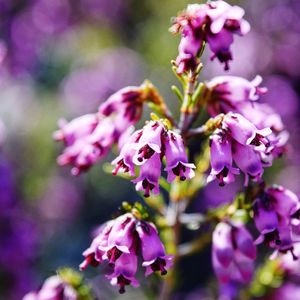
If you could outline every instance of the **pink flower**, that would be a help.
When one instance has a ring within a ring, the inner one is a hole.
[[[154,224],[136,218],[130,213],[126,213],[100,227],[97,234],[88,249],[83,252],[84,260],[80,267],[82,271],[89,265],[96,267],[107,260],[112,271],[106,277],[111,280],[111,285],[119,285],[119,292],[124,294],[126,285],[139,286],[138,282],[135,278],[138,266],[138,254],[142,252],[143,258],[142,266],[146,266],[146,276],[156,271],[160,271],[164,275],[171,266],[172,256],[166,255],[165,250]]]
[[[143,266],[146,267],[146,271],[145,275],[147,276],[156,271],[160,271],[161,275],[165,275],[168,269],[172,266],[172,262],[173,256],[171,255],[166,255],[164,246],[160,240],[158,233],[154,225],[150,223],[141,222],[137,228],[137,230],[141,243],[143,260]]]
[[[223,222],[220,222],[216,227],[213,233],[213,243],[212,256],[213,266],[218,279],[223,284],[228,283],[231,279],[242,283],[247,283],[251,280],[254,268],[253,262],[256,257],[256,249],[251,235],[243,225],[234,225]]]
[[[184,146],[182,138],[180,135],[170,130],[160,121],[150,121],[145,125],[143,129],[135,132],[124,144],[119,155],[112,163],[116,166],[112,173],[115,175],[120,171],[127,172],[134,177],[136,168],[134,167],[139,167],[139,176],[131,181],[136,184],[136,189],[139,191],[144,191],[144,196],[146,197],[150,196],[150,191],[157,195],[159,192],[159,180],[161,173],[162,160],[165,155],[166,159],[166,167],[165,169],[168,173],[168,181],[171,182],[178,176],[182,180],[191,179],[194,175],[193,167],[195,168],[194,164],[188,163],[187,155]]]
[[[211,167],[211,171],[207,181],[210,182],[216,178],[219,180],[219,185],[222,186],[229,183],[234,182],[234,175],[239,174],[239,169],[233,167],[232,150],[231,140],[230,139],[225,132],[221,130],[216,130],[210,139],[211,156],[210,157]]]
[[[204,42],[207,42],[213,54],[211,58],[213,59],[217,57],[219,61],[225,64],[225,71],[229,68],[228,63],[232,58],[230,47],[233,42],[233,35],[236,34],[242,36],[246,34],[250,29],[249,23],[243,19],[244,11],[243,9],[237,6],[232,6],[223,1],[215,1],[205,4],[198,4],[188,5],[187,9],[176,18],[171,29],[172,32],[176,33],[180,31],[182,35],[182,38],[178,48],[179,54],[176,59],[177,71],[180,74],[195,69],[199,61],[198,55]]]
[[[188,160],[183,141],[182,137],[178,134],[174,132],[169,131],[164,137],[165,152],[166,160],[166,166],[165,170],[169,173],[167,178],[168,182],[174,181],[177,176],[182,180],[191,179],[195,174],[193,170],[196,166],[192,163],[188,163]]]
[[[265,93],[266,89],[258,86],[262,80],[261,76],[256,76],[251,82],[241,77],[235,76],[218,76],[206,83],[205,95],[207,103],[207,109],[211,116],[215,116],[221,113],[227,113],[231,111],[237,113],[243,114],[242,104],[248,103],[250,108],[254,102],[258,99],[260,95]]]
[[[42,286],[38,291],[29,293],[23,297],[23,300],[51,300],[56,299],[73,300],[77,300],[79,296],[76,290],[69,284],[65,282],[58,276],[52,276],[45,280],[45,281]]]

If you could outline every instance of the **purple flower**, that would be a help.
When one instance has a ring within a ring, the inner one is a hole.
[[[99,109],[100,113],[106,116],[109,116],[113,114],[116,114],[118,118],[122,118],[122,122],[120,119],[120,123],[127,122],[127,126],[135,124],[140,118],[142,114],[143,110],[143,103],[145,99],[145,92],[143,87],[130,86],[122,89],[110,96],[104,103],[100,105]]]
[[[234,225],[222,222],[216,226],[216,227],[213,233],[213,243],[212,256],[213,266],[218,279],[223,284],[228,283],[231,279],[242,283],[246,283],[250,281],[252,277],[254,267],[253,266],[253,261],[256,257],[256,249],[251,235],[243,225]]]
[[[78,294],[76,290],[69,284],[64,281],[58,276],[52,276],[47,279],[39,290],[35,292],[31,292],[24,296],[23,300],[45,300],[56,299],[73,300],[77,300],[79,295]]]
[[[231,142],[226,133],[221,130],[217,130],[210,138],[210,143],[211,153],[210,157],[211,167],[211,171],[207,181],[210,182],[216,178],[218,179],[220,187],[225,185],[229,183],[234,182],[234,175],[239,174],[239,169],[232,167],[233,160],[232,157],[232,149]]]
[[[225,65],[225,70],[229,69],[228,61],[233,59],[231,54],[230,47],[233,42],[233,34],[237,34],[242,36],[248,33],[250,29],[249,23],[243,19],[244,14],[244,10],[237,6],[232,6],[223,1],[216,1],[209,4],[210,8],[207,12],[207,15],[209,19],[207,33],[207,41],[213,54],[212,59],[216,57]]]
[[[243,145],[237,142],[233,142],[233,157],[234,161],[239,168],[245,175],[245,185],[247,185],[249,180],[249,176],[252,180],[256,181],[258,181],[261,179],[263,172],[264,163],[262,161],[259,153],[252,148],[254,147]]]
[[[171,29],[172,32],[176,33],[180,31],[183,36],[179,45],[179,54],[176,60],[177,68],[177,72],[180,74],[190,70],[194,70],[199,62],[198,55],[204,42],[208,43],[213,54],[211,58],[213,59],[217,57],[219,61],[225,64],[225,70],[229,70],[228,61],[232,59],[230,47],[233,42],[233,34],[244,35],[250,30],[250,26],[248,22],[243,19],[244,11],[243,9],[237,6],[232,6],[223,1],[216,1],[206,4],[198,4],[188,5],[187,9],[176,18]]]
[[[139,176],[131,181],[136,183],[136,189],[139,191],[144,191],[144,196],[146,197],[150,196],[151,191],[155,194],[159,194],[159,183],[158,183],[161,173],[162,160],[165,155],[166,159],[166,167],[165,169],[168,173],[168,181],[171,182],[178,176],[182,180],[191,179],[194,175],[193,167],[195,168],[194,164],[188,163],[187,155],[183,143],[182,137],[176,133],[170,130],[160,121],[150,121],[145,125],[143,129],[133,133],[123,145],[120,154],[112,163],[115,167],[112,174],[116,175],[119,171],[128,172],[130,176],[135,176],[135,166],[139,168]]]
[[[166,136],[164,136],[165,153],[166,159],[166,166],[165,170],[169,173],[167,178],[168,182],[172,182],[178,175],[181,180],[191,179],[194,175],[194,171],[195,165],[192,163],[188,163],[188,160],[183,141],[182,137],[178,134],[174,132],[169,131]]]
[[[93,115],[85,115],[74,120],[69,123],[60,123],[61,129],[54,133],[54,139],[60,141],[64,141],[66,147],[62,154],[58,157],[58,164],[63,166],[66,165],[73,165],[72,172],[73,175],[79,175],[83,170],[87,170],[99,160],[105,156],[110,149],[112,145],[121,134],[116,128],[115,123],[111,118],[101,118],[101,116]]]
[[[127,285],[131,285],[134,287],[138,287],[139,285],[138,281],[134,277],[137,270],[137,261],[138,259],[136,254],[134,250],[133,249],[128,253],[122,253],[119,258],[116,262],[114,266],[114,269],[112,274],[105,276],[109,279],[111,279],[111,281],[110,281],[112,285],[119,285],[119,293],[122,293],[121,294],[125,292],[125,286]]]
[[[133,157],[135,154],[139,144],[138,145],[138,140],[140,139],[142,132],[142,130],[137,130],[139,131],[134,132],[124,143],[122,147],[120,147],[121,149],[119,156],[115,158],[112,162],[113,165],[116,165],[115,169],[112,171],[113,175],[117,175],[120,171],[125,173],[129,172],[130,177],[135,175],[135,170],[133,161]]]
[[[237,113],[229,113],[224,116],[219,128],[215,130],[211,137],[210,149],[212,170],[208,178],[209,182],[217,178],[220,185],[233,182],[234,180],[234,175],[238,174],[238,170],[239,169],[245,173],[245,185],[248,184],[249,177],[255,181],[259,181],[263,173],[263,168],[271,165],[271,162],[266,160],[273,149],[273,145],[268,138],[272,131],[270,128],[257,129],[256,126],[241,115]],[[232,166],[233,161],[238,168],[237,169]]]
[[[161,142],[163,132],[165,132],[165,128],[161,122],[152,121],[150,122],[144,126],[142,133],[138,141],[138,150],[134,156],[133,157],[133,162],[137,165],[142,165],[156,153],[156,154],[160,154],[162,151],[162,140]]]
[[[161,275],[165,275],[168,269],[172,266],[172,262],[173,256],[171,255],[166,255],[164,246],[160,240],[157,230],[153,224],[144,222],[140,222],[139,227],[138,225],[137,230],[138,234],[141,241],[142,255],[144,260],[142,266],[146,267],[146,271],[145,275],[147,276],[156,271],[160,271]]]
[[[161,173],[161,159],[159,154],[155,153],[151,158],[146,161],[140,168],[140,173],[138,177],[131,182],[136,183],[136,190],[139,191],[144,191],[144,195],[145,197],[149,197],[150,196],[150,192],[153,192],[153,194],[159,194],[159,180]]]
[[[233,113],[228,113],[224,118],[223,122],[223,126],[228,129],[232,138],[239,143],[243,145],[253,145],[258,147],[261,146],[265,146],[265,147],[269,146],[269,141],[265,137],[271,134],[272,132],[270,128],[266,128],[258,130],[254,124],[253,124],[244,117],[242,115]]]
[[[295,260],[296,258],[293,252],[293,245],[295,242],[293,231],[293,221],[297,221],[294,224],[298,224],[300,207],[300,202],[297,196],[292,192],[280,186],[274,185],[264,190],[255,201],[253,211],[254,209],[254,218],[255,224],[260,234],[260,235],[256,241],[257,244],[263,242],[269,246],[279,252],[284,253],[290,252]]]
[[[233,76],[219,76],[214,78],[210,81],[206,83],[205,95],[204,96],[207,100],[207,109],[211,116],[215,116],[221,113],[227,113],[231,111],[242,114],[240,106],[247,102],[252,106],[254,101],[258,100],[259,95],[266,93],[266,89],[258,86],[262,80],[261,76],[256,76],[251,82],[241,77]]]
[[[99,247],[107,247],[108,245],[108,237],[112,229],[114,222],[110,221],[106,223],[102,225],[101,225],[96,235],[89,248],[86,249],[82,254],[85,258],[83,262],[79,265],[80,270],[85,270],[88,265],[91,265],[95,267],[99,265],[103,260],[103,256],[106,252],[102,250],[101,251]]]
[[[97,266],[107,260],[112,272],[105,277],[111,279],[111,284],[120,286],[119,292],[124,294],[126,285],[130,285],[137,287],[138,283],[135,277],[138,265],[138,254],[142,252],[143,260],[142,266],[146,267],[146,276],[156,271],[160,271],[162,275],[166,274],[167,270],[172,266],[172,256],[166,255],[164,247],[158,235],[158,233],[154,225],[145,221],[139,220],[130,213],[126,213],[100,227],[97,234],[89,248],[83,252],[84,260],[80,267],[83,271],[88,265]]]

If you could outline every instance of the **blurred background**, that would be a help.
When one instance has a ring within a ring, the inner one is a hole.
[[[36,288],[60,266],[70,266],[76,269],[81,261],[81,252],[90,244],[90,232],[96,226],[110,218],[122,201],[135,201],[139,199],[131,183],[103,172],[101,162],[89,172],[77,178],[71,176],[68,168],[57,167],[56,158],[63,148],[52,141],[52,134],[57,128],[57,120],[62,117],[68,120],[89,112],[95,112],[100,104],[112,93],[127,85],[140,85],[146,77],[157,86],[174,112],[179,111],[176,97],[171,93],[170,86],[177,83],[170,69],[170,61],[176,57],[179,37],[173,37],[168,31],[173,17],[191,1],[183,0],[50,0],[0,0],[0,141],[1,145],[0,164],[0,299],[19,300],[28,291]],[[231,64],[230,74],[244,76],[251,81],[258,73],[264,77],[263,85],[270,90],[262,99],[280,113],[290,134],[290,146],[286,157],[279,160],[272,171],[266,174],[269,181],[282,184],[300,194],[299,102],[300,84],[300,2],[296,0],[245,1],[228,1],[242,6],[252,27],[251,33],[242,38],[236,37],[233,49],[234,60]],[[211,283],[212,275],[208,251],[200,257],[190,257],[182,262],[181,284],[178,288],[176,299],[212,299],[203,288]],[[218,186],[208,185],[193,205],[194,211],[231,200],[239,187],[231,186],[220,192]],[[95,287],[100,299],[116,299],[120,297],[116,290],[98,276],[99,272],[88,271],[86,275]],[[204,58],[205,66],[200,80],[208,80],[217,75],[224,74],[223,67],[216,61],[210,62],[208,50]],[[143,289],[135,290],[128,288],[128,293],[121,299],[144,299]],[[110,154],[104,161],[109,163],[114,156]]]

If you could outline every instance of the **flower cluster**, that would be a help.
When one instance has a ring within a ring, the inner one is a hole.
[[[176,63],[178,67],[177,72],[182,73],[189,70],[194,70],[199,63],[197,57],[204,43],[208,43],[210,48],[213,53],[211,59],[217,57],[219,61],[225,64],[225,69],[228,70],[228,63],[232,58],[230,47],[233,42],[233,34],[244,35],[250,30],[250,26],[248,22],[243,19],[244,11],[243,9],[237,6],[232,6],[223,1],[216,1],[205,4],[198,4],[188,5],[187,9],[175,18],[171,31],[176,33],[180,31],[182,34],[182,38],[179,47],[179,54],[176,60]]]
[[[300,222],[299,218],[300,214],[300,202],[297,196],[291,191],[281,186],[274,185],[266,189],[259,195],[254,204],[254,220],[257,228],[260,233],[260,235],[256,241],[257,245],[258,244],[263,242],[275,250],[274,255],[278,252],[283,253],[291,252],[295,260],[296,258],[293,252],[293,244],[295,243],[294,234],[299,228]]]
[[[59,165],[72,165],[72,175],[78,175],[83,171],[88,169],[107,154],[111,148],[113,144],[118,142],[127,131],[128,127],[135,124],[140,118],[143,110],[143,102],[147,99],[149,92],[143,84],[139,87],[128,87],[120,90],[108,98],[100,107],[98,113],[85,115],[75,119],[68,123],[62,119],[59,124],[60,129],[54,133],[54,139],[58,141],[63,141],[65,145],[65,150],[58,158]]]
[[[219,281],[223,284],[227,283],[232,280],[243,283],[248,283],[251,279],[253,274],[254,266],[253,262],[256,257],[256,248],[252,236],[243,225],[235,225],[223,222],[221,222],[216,227],[213,233],[212,248],[212,257],[213,267]]]
[[[239,174],[239,170],[243,171],[245,175],[245,184],[248,183],[249,177],[255,181],[259,181],[263,173],[263,167],[268,166],[268,162],[264,161],[264,157],[268,155],[272,149],[272,145],[267,137],[271,134],[270,128],[258,129],[249,121],[241,115],[236,113],[229,113],[225,115],[219,128],[214,131],[210,138],[211,167],[212,167],[208,180],[209,182],[217,178],[221,186],[234,181],[234,175]],[[232,167],[233,160],[238,168]]]
[[[192,178],[194,174],[193,168],[195,168],[194,164],[188,162],[187,156],[182,137],[172,130],[168,130],[162,121],[150,121],[145,125],[143,129],[134,132],[122,148],[120,154],[112,163],[116,166],[112,174],[116,174],[120,171],[129,172],[130,176],[135,176],[135,166],[140,167],[139,177],[131,181],[137,184],[135,189],[144,191],[144,196],[148,197],[151,191],[155,194],[159,194],[159,183],[158,183],[161,173],[162,160],[165,155],[166,161],[166,166],[165,170],[168,174],[167,178],[168,182],[172,182],[178,176],[183,181]]]
[[[76,290],[69,284],[62,280],[59,276],[55,275],[48,278],[43,284],[41,288],[37,291],[31,292],[24,296],[22,300],[45,300],[49,299],[66,300],[78,300],[78,295]]]
[[[258,103],[259,96],[266,93],[267,89],[259,86],[262,80],[261,76],[256,76],[256,78],[250,82],[244,78],[232,76],[219,76],[206,83],[206,85],[203,96],[207,104],[208,111],[211,116],[215,116],[221,113],[226,113],[231,112],[238,113],[242,115],[259,129],[263,129],[269,127],[273,132],[267,137],[272,143],[273,146],[268,153],[268,155],[264,155],[263,160],[271,164],[273,160],[282,154],[286,151],[286,145],[289,135],[284,129],[283,123],[279,114],[275,113],[273,109],[267,104]]]
[[[88,265],[97,266],[106,260],[113,271],[106,277],[111,280],[111,285],[119,285],[119,292],[124,294],[126,285],[130,285],[137,287],[139,284],[135,277],[138,266],[138,255],[140,251],[143,258],[142,266],[147,268],[145,274],[147,276],[156,271],[160,271],[161,275],[165,275],[172,264],[172,256],[164,254],[166,253],[155,226],[151,223],[135,218],[132,213],[127,213],[115,219],[106,223],[100,227],[90,247],[83,252],[84,260],[80,267],[83,271]]]

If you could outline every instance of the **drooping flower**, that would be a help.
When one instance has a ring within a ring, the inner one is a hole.
[[[157,153],[156,153],[150,157],[140,168],[140,172],[139,176],[131,182],[136,183],[136,190],[139,191],[144,191],[144,195],[145,197],[149,197],[151,192],[154,194],[159,194],[159,180],[161,173],[161,159],[159,154]]]
[[[127,285],[131,285],[134,287],[138,287],[139,285],[138,281],[134,277],[136,273],[137,269],[137,262],[138,258],[134,250],[130,249],[132,250],[128,253],[122,253],[119,258],[115,263],[113,273],[106,276],[111,281],[109,282],[113,285],[119,285],[119,291],[121,294],[125,292],[125,286]]]
[[[251,280],[254,268],[253,262],[256,257],[256,249],[251,235],[244,226],[239,224],[235,225],[223,222],[221,222],[216,227],[213,233],[213,239],[212,258],[214,270],[220,283],[224,284],[232,280],[243,283],[247,283]]]
[[[83,252],[84,260],[80,267],[82,271],[89,265],[96,267],[107,260],[111,271],[106,277],[111,280],[111,285],[119,285],[119,292],[124,294],[126,285],[139,286],[138,282],[135,278],[138,266],[138,256],[140,252],[143,257],[143,261],[142,266],[146,267],[146,276],[156,271],[160,271],[163,276],[172,265],[172,256],[166,255],[164,247],[159,237],[156,227],[151,223],[138,219],[131,213],[127,213],[101,226],[90,247]]]
[[[243,19],[244,11],[243,9],[237,6],[232,6],[223,1],[216,1],[205,4],[196,4],[188,5],[187,9],[181,13],[178,17],[174,19],[174,23],[170,30],[175,33],[181,32],[182,38],[179,47],[179,54],[176,60],[177,68],[177,72],[180,74],[190,70],[194,70],[199,62],[198,59],[198,55],[204,42],[208,43],[213,54],[211,58],[214,59],[216,56],[220,62],[224,63],[226,71],[229,68],[228,63],[232,58],[230,47],[233,42],[233,35],[236,34],[242,36],[246,34],[250,29],[249,23]]]
[[[141,241],[142,255],[144,260],[142,266],[146,267],[146,271],[145,275],[147,276],[156,271],[160,271],[161,275],[166,275],[167,271],[172,265],[172,261],[173,255],[166,255],[164,246],[160,240],[158,233],[154,225],[150,223],[141,222],[137,228],[138,235]]]
[[[259,97],[259,95],[264,94],[267,89],[259,86],[263,79],[259,76],[256,76],[251,82],[241,77],[235,76],[218,76],[207,82],[205,87],[204,96],[206,100],[208,112],[213,117],[221,113],[227,113],[231,111],[242,114],[241,106],[245,103],[249,103],[251,106]]]
[[[105,251],[102,250],[98,247],[107,247],[108,245],[108,237],[112,229],[114,222],[110,221],[100,226],[99,231],[98,229],[97,234],[91,244],[90,247],[85,250],[82,255],[85,257],[84,261],[79,265],[80,270],[85,270],[88,265],[91,265],[95,267],[102,263]]]
[[[54,133],[54,138],[59,141],[64,141],[66,147],[62,154],[57,159],[59,165],[72,165],[72,169],[71,171],[73,175],[79,175],[82,171],[86,170],[96,163],[97,161],[105,156],[121,133],[116,130],[113,120],[108,118],[101,118],[101,115],[86,115],[77,119],[75,119],[69,123],[61,124],[61,129]]]
[[[139,176],[131,182],[136,183],[136,189],[139,191],[144,191],[144,196],[148,197],[151,191],[155,194],[159,193],[159,186],[158,182],[160,177],[161,171],[162,160],[165,155],[166,159],[166,167],[165,169],[168,173],[167,181],[172,182],[177,176],[182,180],[191,179],[194,175],[193,167],[195,168],[194,164],[188,163],[187,155],[184,146],[182,138],[180,135],[167,128],[162,121],[150,121],[145,125],[143,129],[135,132],[124,144],[119,155],[111,164],[117,165],[113,171],[114,176],[120,171],[127,172],[132,176],[136,175],[135,172],[135,166],[139,168]]]
[[[126,87],[120,90],[109,97],[104,103],[100,105],[99,109],[100,113],[106,116],[110,116],[115,113],[119,119],[119,122],[127,123],[126,126],[134,125],[140,118],[142,114],[143,110],[143,104],[147,95],[144,88],[142,86],[136,87],[138,86],[129,86],[131,87]]]
[[[272,130],[272,134],[268,134],[268,139],[272,144],[267,153],[261,152],[261,159],[267,164],[271,165],[273,160],[286,152],[286,145],[289,135],[285,129],[280,116],[268,104],[260,103],[257,101],[260,95],[266,93],[266,88],[260,87],[259,85],[262,79],[258,76],[251,82],[248,81],[241,77],[229,76],[219,76],[207,83],[203,96],[206,100],[208,112],[213,117],[220,113],[229,113],[231,112],[240,114],[253,124],[259,130],[269,128]]]
[[[73,300],[77,300],[78,298],[78,293],[71,285],[64,281],[63,281],[61,277],[56,275],[57,276],[52,276],[47,279],[39,290],[35,292],[31,292],[24,296],[23,300],[45,300],[56,299]]]
[[[234,181],[234,175],[239,174],[239,169],[233,167],[232,150],[231,140],[225,132],[221,130],[216,130],[210,139],[210,143],[211,153],[210,157],[211,167],[211,171],[207,181],[210,182],[216,178],[218,179],[220,186],[223,186]]]
[[[177,176],[183,181],[187,179],[191,179],[194,175],[194,171],[195,165],[191,163],[188,163],[188,160],[183,141],[182,137],[178,134],[174,132],[169,131],[164,137],[165,152],[166,160],[166,166],[165,170],[169,173],[167,178],[168,182],[172,182]]]
[[[263,172],[263,168],[272,164],[263,160],[263,157],[268,155],[271,150],[273,145],[268,138],[272,131],[268,128],[259,129],[253,124],[241,115],[237,113],[229,113],[224,116],[220,125],[213,133],[210,139],[211,166],[212,166],[211,172],[208,178],[208,182],[218,178],[220,186],[234,181],[234,175],[238,174],[240,169],[245,175],[245,184],[246,186],[250,177],[253,181],[258,181],[261,179]],[[233,161],[238,168],[233,167]]]
[[[121,141],[123,135],[127,136],[129,127],[137,122],[141,116],[143,108],[143,104],[150,96],[150,101],[157,101],[151,98],[154,97],[153,86],[142,85],[138,87],[128,87],[120,90],[107,99],[100,107],[98,114],[90,114],[79,117],[68,123],[62,120],[59,125],[60,129],[54,133],[54,139],[58,141],[63,141],[65,145],[65,150],[58,158],[59,165],[72,165],[72,175],[78,175],[83,171],[88,169],[109,152],[113,144],[117,144],[120,139]]]
[[[269,246],[279,252],[284,253],[290,252],[294,259],[298,258],[294,255],[293,250],[295,241],[294,234],[294,229],[293,225],[299,226],[299,220],[300,202],[297,196],[291,191],[281,186],[273,185],[262,192],[256,200],[254,204],[254,220],[257,228],[260,233],[256,243],[261,243],[263,242]]]

